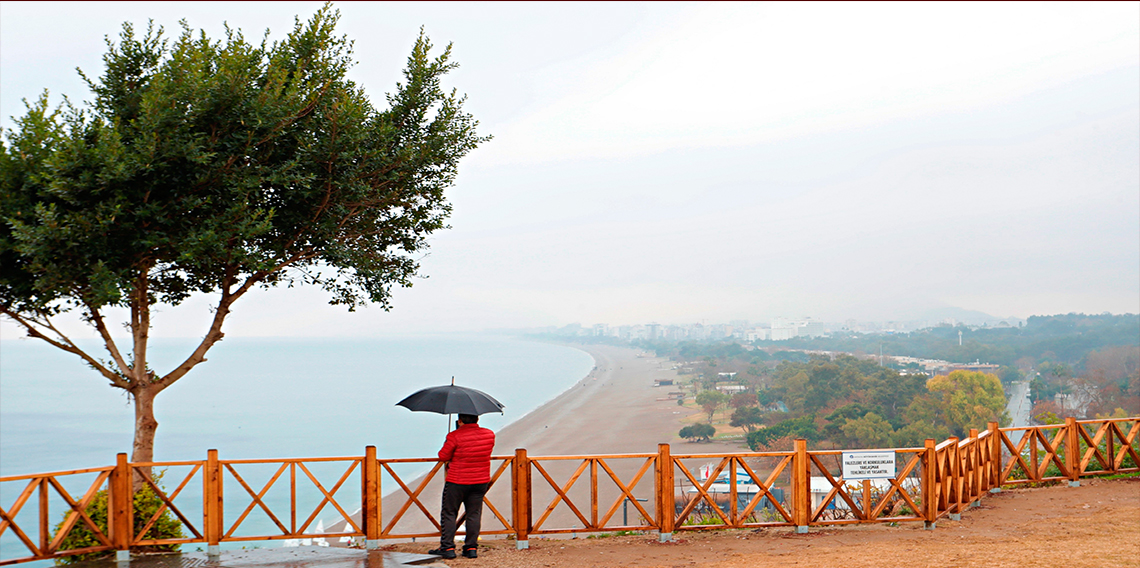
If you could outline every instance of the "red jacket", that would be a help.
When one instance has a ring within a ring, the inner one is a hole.
[[[460,424],[459,428],[449,433],[443,446],[438,455],[439,461],[450,462],[446,477],[446,481],[458,484],[467,485],[486,483],[490,482],[490,457],[495,444],[495,436],[493,432],[476,424]]]

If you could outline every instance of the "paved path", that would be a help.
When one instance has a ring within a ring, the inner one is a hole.
[[[437,556],[422,554],[314,546],[301,546],[286,548],[266,548],[223,551],[219,558],[211,559],[203,552],[193,552],[153,555],[136,555],[129,564],[129,568],[350,568],[398,568],[414,566],[446,567]],[[76,568],[127,568],[128,564],[118,564],[111,560],[83,562]]]
[[[1011,427],[1025,427],[1030,426],[1032,403],[1029,397],[1029,383],[1026,381],[1016,381],[1011,383],[1011,392],[1006,409],[1012,420]],[[1020,440],[1023,434],[1021,431],[1009,433],[1010,440],[1016,445]]]

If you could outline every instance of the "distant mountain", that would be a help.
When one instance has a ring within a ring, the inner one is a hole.
[[[953,320],[957,323],[973,326],[994,326],[1004,322],[1012,327],[1016,327],[1026,320],[1015,317],[998,317],[979,311],[950,306],[946,306],[924,310],[913,319],[925,321],[935,324],[948,320]]]

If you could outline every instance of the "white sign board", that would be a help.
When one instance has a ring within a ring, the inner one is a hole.
[[[845,481],[879,479],[891,479],[896,477],[896,459],[894,451],[844,451],[842,455],[842,476]]]

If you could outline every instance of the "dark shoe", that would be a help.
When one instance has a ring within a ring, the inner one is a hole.
[[[428,551],[428,554],[440,556],[445,559],[455,559],[457,556],[454,548],[443,549],[441,548]]]
[[[463,557],[467,558],[474,559],[478,557],[477,550],[476,548],[465,548],[462,552]]]

